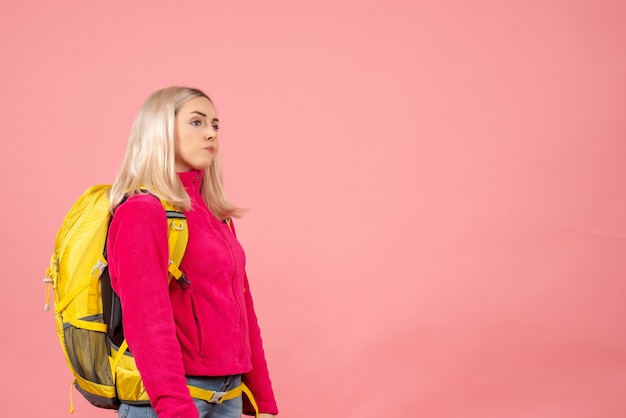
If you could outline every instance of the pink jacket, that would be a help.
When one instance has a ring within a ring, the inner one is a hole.
[[[233,232],[209,211],[200,194],[201,172],[192,171],[178,174],[192,201],[192,208],[185,213],[189,227],[189,240],[181,268],[190,283],[184,290],[175,280],[168,286],[168,252],[166,215],[160,201],[151,195],[137,195],[130,198],[117,209],[109,230],[108,243],[109,269],[113,288],[119,296],[122,304],[124,332],[152,404],[160,418],[198,418],[198,413],[186,385],[185,375],[204,376],[217,376],[240,374],[255,396],[260,412],[278,413],[262,346],[262,342],[245,271],[245,254]]]

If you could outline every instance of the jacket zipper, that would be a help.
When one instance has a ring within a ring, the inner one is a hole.
[[[241,359],[241,355],[243,351],[243,342],[245,337],[244,332],[244,328],[243,324],[244,318],[242,318],[243,314],[241,305],[237,296],[237,291],[235,288],[235,279],[237,276],[237,265],[233,250],[224,233],[222,228],[215,228],[213,219],[210,220],[212,226],[214,230],[217,229],[217,231],[223,241],[229,252],[233,269],[233,274],[231,280],[231,289],[233,298],[238,311],[239,319],[239,323],[241,338],[240,342],[239,359]]]
[[[208,206],[209,223],[212,229],[217,232],[229,252],[233,270],[233,274],[231,277],[231,290],[234,301],[238,311],[239,319],[240,334],[241,338],[240,343],[239,358],[240,360],[243,350],[243,342],[246,337],[244,333],[243,315],[242,308],[237,297],[237,293],[235,287],[235,279],[237,275],[237,265],[233,251],[231,246],[224,234],[221,227],[216,228],[214,224],[214,217]],[[194,179],[194,193],[196,194],[196,198],[203,201],[204,199],[198,187],[195,187],[200,177],[200,173],[197,171]]]

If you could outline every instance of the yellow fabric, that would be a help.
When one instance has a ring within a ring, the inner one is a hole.
[[[74,325],[75,327],[91,331],[94,331],[103,333],[107,333],[107,328],[106,324],[99,322],[87,321],[73,318],[66,314],[65,318],[65,322]]]
[[[179,280],[182,276],[183,274],[181,270],[172,262],[170,262],[168,266],[168,271],[170,275],[169,281],[170,279],[170,282],[172,278],[176,280]]]
[[[127,341],[123,342],[117,351],[111,347],[111,369],[115,371],[114,376],[117,395],[120,401],[139,402],[149,402],[149,398],[146,392],[140,375],[133,356],[127,353]]]
[[[75,380],[71,382],[70,387],[70,391],[69,395],[70,399],[70,413],[71,415],[74,411],[73,396],[73,392],[72,390],[74,385],[76,381]]]
[[[258,406],[251,391],[250,390],[243,382],[242,384],[242,389],[243,391],[246,395],[250,403],[253,407],[255,411],[255,417],[259,418],[258,417],[259,412],[258,410]]]
[[[179,269],[179,267],[185,252],[188,239],[188,228],[186,219],[172,218],[168,218],[168,239],[170,254],[168,270],[173,277],[178,280],[182,277],[182,273]]]
[[[97,394],[100,396],[108,398],[115,398],[115,387],[113,386],[98,384],[90,381],[83,378],[79,375],[77,375],[75,380],[78,385],[85,390],[91,393]]]
[[[49,287],[51,283],[54,295],[54,309],[57,325],[57,331],[67,363],[75,378],[74,382],[91,402],[99,406],[115,408],[117,399],[133,402],[149,401],[133,357],[127,353],[127,343],[123,343],[119,350],[107,349],[105,335],[107,328],[103,321],[102,295],[100,281],[107,262],[103,255],[110,218],[110,202],[108,196],[110,185],[95,185],[86,190],[68,212],[56,236],[55,247],[44,281],[46,288],[46,307],[49,307]],[[183,214],[176,217],[168,216],[168,241],[170,248],[170,270],[176,278],[182,277],[179,267],[186,249],[188,234],[187,222]],[[81,344],[68,350],[67,344],[78,339],[84,344],[90,344],[84,350]],[[166,211],[177,211],[170,205],[161,201]],[[73,401],[70,396],[70,407],[73,412]]]
[[[94,300],[93,291],[99,295],[99,290],[93,290],[91,286],[92,270],[99,262],[102,255],[102,249],[92,243],[105,241],[108,228],[109,216],[109,201],[107,195],[110,185],[98,185],[90,188],[77,200],[70,210],[57,234],[55,248],[48,271],[48,277],[52,280],[54,293],[55,313],[64,317],[68,315],[74,318],[80,318],[97,314],[98,308],[89,302]],[[66,278],[72,276],[72,282],[68,283]]]
[[[122,357],[128,349],[128,345],[126,340],[124,340],[117,351],[117,353],[112,347],[111,351],[112,355],[112,361],[111,366],[112,370],[116,370],[117,366],[119,363]]]
[[[211,402],[212,398],[217,392],[188,385],[188,388],[192,397],[203,400],[207,402]],[[225,391],[225,395],[218,401],[214,402],[219,404],[225,401],[236,398],[242,395],[242,387],[241,385],[226,392]]]
[[[247,386],[242,382],[241,385],[226,392],[224,396],[219,400],[218,404],[231,399],[234,399],[242,395],[242,393],[245,394],[253,407],[255,411],[255,416],[258,417],[258,407],[254,398],[251,392]],[[216,392],[210,390],[204,389],[189,385],[188,387],[191,395],[194,398],[201,399],[207,402],[211,402]]]

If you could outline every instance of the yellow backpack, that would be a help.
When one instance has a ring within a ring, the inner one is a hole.
[[[119,300],[110,287],[105,249],[110,217],[108,193],[111,185],[97,185],[89,188],[74,204],[66,216],[56,236],[55,248],[44,280],[47,289],[45,310],[49,310],[49,287],[51,283],[54,291],[54,308],[58,336],[69,367],[75,378],[73,385],[93,405],[104,408],[118,409],[120,402],[150,403],[133,357],[127,350],[127,343],[123,338],[119,347],[112,343],[111,325],[122,320],[119,314]],[[179,267],[187,245],[188,231],[185,216],[165,201],[161,201],[167,214],[170,261],[170,276],[176,280],[185,279]]]
[[[133,357],[129,351],[121,329],[121,309],[117,295],[111,289],[106,257],[106,239],[111,218],[109,197],[110,185],[95,185],[86,190],[68,212],[56,236],[55,247],[44,281],[46,285],[46,298],[45,311],[50,309],[50,283],[53,288],[57,333],[69,367],[74,377],[72,384],[91,404],[102,408],[117,409],[121,402],[137,404],[150,404],[149,400]],[[179,268],[187,246],[188,234],[187,222],[184,214],[165,201],[161,200],[168,219],[169,268],[170,280],[175,279],[183,286],[188,283]],[[226,392],[216,392],[188,385],[191,396],[212,403],[219,403],[245,394],[258,417],[258,407],[250,390],[243,384]],[[74,411],[70,387],[70,412]]]

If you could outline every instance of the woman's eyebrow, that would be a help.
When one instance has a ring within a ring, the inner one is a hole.
[[[197,111],[193,111],[189,113],[192,114],[196,114],[200,115],[205,118],[207,117],[207,115],[201,112],[196,110]],[[213,117],[212,122],[219,122],[219,120],[218,118],[214,118]]]

